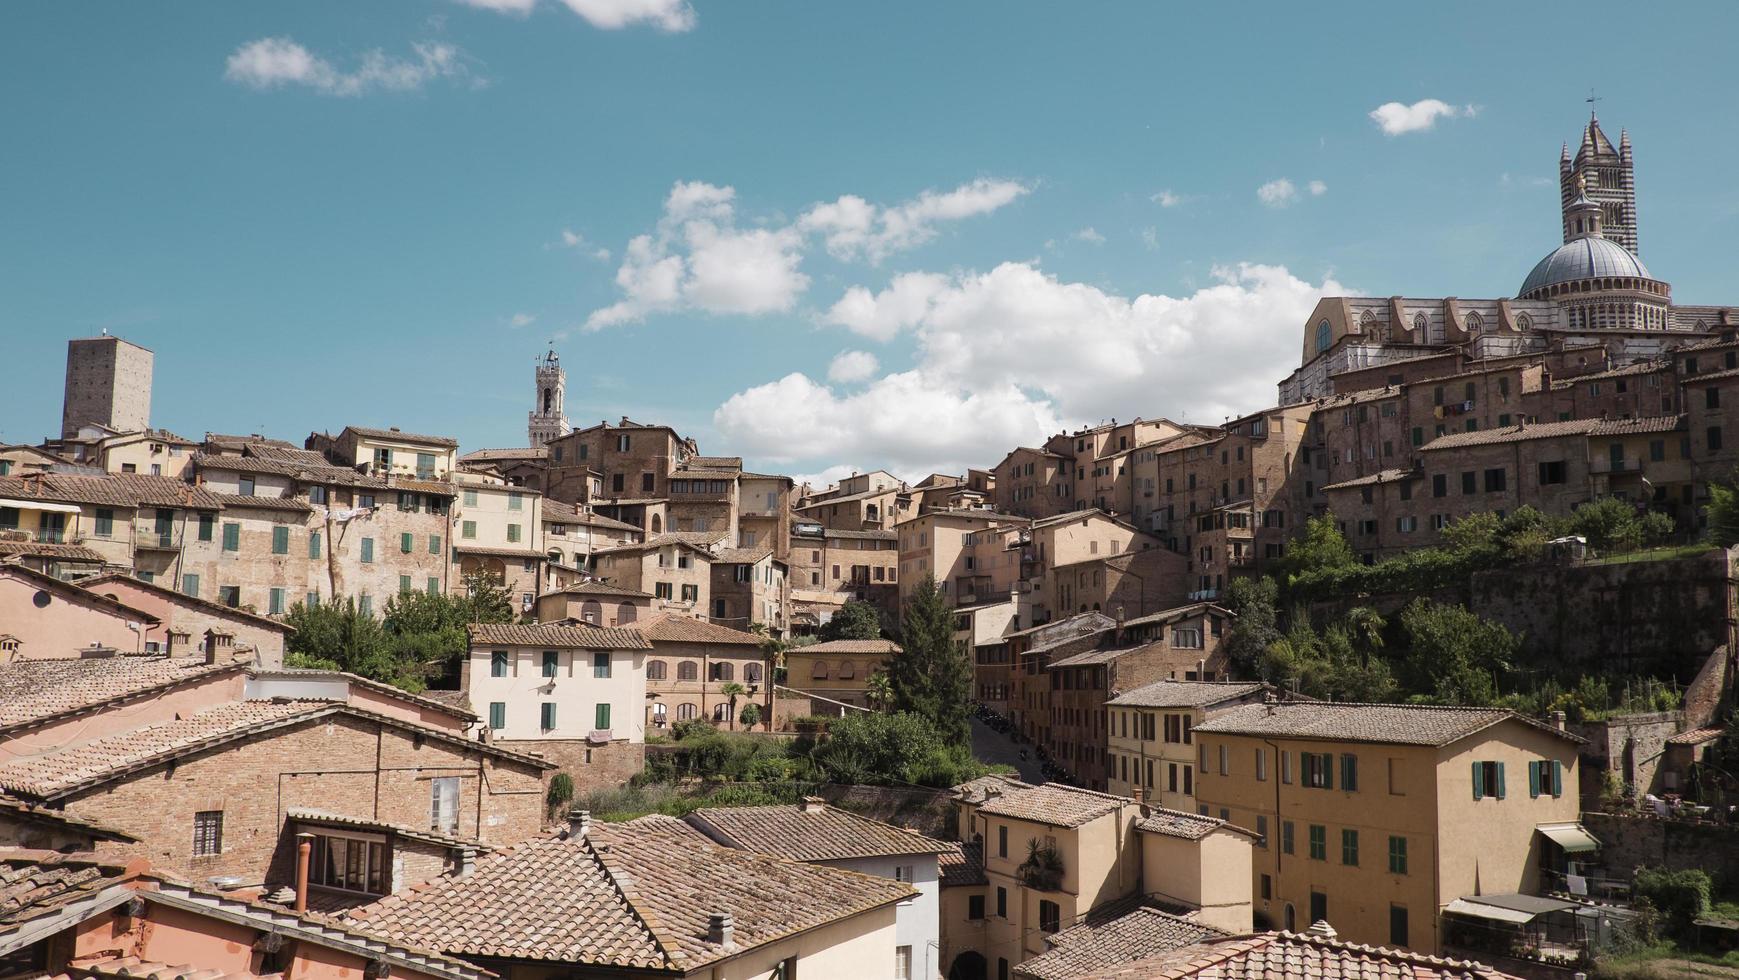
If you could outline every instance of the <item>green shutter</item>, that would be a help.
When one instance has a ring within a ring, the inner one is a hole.
[[[1332,753],[1324,753],[1320,757],[1321,761],[1320,765],[1323,782],[1323,788],[1332,790],[1334,786],[1334,758]]]
[[[546,702],[541,705],[541,726],[545,731],[553,730],[556,726],[556,705],[552,702]]]
[[[239,535],[240,527],[238,523],[224,523],[223,528],[222,550],[234,552],[239,551]]]
[[[1540,794],[1540,767],[1541,763],[1537,761],[1530,761],[1528,764],[1529,782],[1529,790],[1530,798],[1537,798]]]
[[[273,554],[283,555],[288,553],[289,539],[289,528],[285,526],[275,526],[273,530],[272,549]]]
[[[200,584],[200,575],[189,573],[182,576],[182,592],[187,595],[196,598],[199,596]]]
[[[414,538],[412,533],[404,531],[401,535],[401,553],[407,554],[412,552],[414,548]]]
[[[1483,798],[1485,794],[1482,763],[1475,760],[1472,764],[1472,783],[1473,799],[1478,800]]]
[[[428,552],[432,555],[439,555],[441,552],[441,535],[430,534],[428,540]]]
[[[200,514],[199,518],[197,539],[201,541],[211,541],[213,537],[213,531],[215,523],[215,519],[214,515],[208,514]]]
[[[1496,790],[1495,795],[1497,799],[1501,800],[1505,798],[1505,764],[1501,761],[1496,764]]]
[[[600,703],[595,706],[595,722],[594,729],[599,730],[606,730],[610,729],[611,713],[611,705],[607,703]]]
[[[1563,790],[1563,785],[1562,762],[1555,760],[1551,761],[1552,771],[1552,794],[1554,798],[1561,797]]]
[[[285,590],[281,588],[271,588],[269,595],[269,613],[274,615],[281,614],[284,610],[285,598]]]
[[[490,704],[489,713],[490,727],[497,730],[505,728],[505,711],[506,705],[502,702],[494,702]]]
[[[308,557],[311,559],[317,559],[321,557],[321,536],[318,530],[310,531],[308,546]]]
[[[433,596],[439,594],[440,588],[438,577],[431,576],[427,580],[427,590],[429,595]]]
[[[399,590],[402,595],[412,591],[412,581],[410,575],[401,575],[399,578]]]
[[[360,543],[360,560],[365,563],[373,562],[374,554],[374,542],[372,538],[368,537],[363,537]]]

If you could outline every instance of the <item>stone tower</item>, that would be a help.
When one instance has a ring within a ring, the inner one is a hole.
[[[544,446],[554,439],[567,435],[572,431],[563,411],[563,403],[565,392],[565,372],[560,365],[559,358],[552,348],[538,363],[535,372],[535,399],[533,411],[529,413],[528,426],[529,445],[535,448]]]
[[[62,438],[75,438],[81,425],[95,423],[123,433],[144,431],[149,428],[154,360],[153,351],[108,334],[106,329],[100,336],[70,340],[68,346],[63,405]]]
[[[1560,163],[1561,206],[1566,228],[1564,241],[1571,241],[1569,209],[1579,195],[1580,180],[1585,183],[1587,197],[1601,207],[1602,236],[1623,246],[1633,255],[1639,255],[1632,149],[1627,131],[1621,131],[1620,143],[1615,147],[1601,129],[1596,116],[1592,115],[1584,130],[1581,143],[1573,158],[1567,143],[1562,147]]]

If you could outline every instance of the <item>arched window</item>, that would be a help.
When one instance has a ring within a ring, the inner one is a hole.
[[[1332,332],[1332,326],[1329,320],[1325,319],[1317,323],[1315,335],[1315,351],[1319,354],[1328,350],[1331,344]]]
[[[634,622],[637,616],[637,607],[631,603],[625,602],[619,604],[617,611],[617,625],[624,625]]]
[[[853,661],[848,660],[844,660],[840,662],[837,673],[838,679],[850,679],[855,677],[855,665]]]
[[[1361,315],[1360,322],[1360,333],[1367,337],[1376,337],[1379,331],[1379,325],[1377,319],[1372,311],[1367,310]]]
[[[715,662],[710,665],[711,675],[711,680],[725,682],[734,681],[734,665],[728,662]]]
[[[601,604],[596,600],[586,600],[581,604],[579,617],[581,621],[594,625],[601,625]]]
[[[681,661],[678,665],[678,679],[682,681],[694,681],[698,679],[698,667],[696,663],[692,661]]]
[[[724,722],[728,720],[729,714],[729,704],[721,702],[715,705],[712,714],[712,720],[715,722]]]
[[[1526,313],[1520,313],[1517,318],[1517,328],[1522,331],[1527,331],[1532,329],[1533,324],[1531,316]]]
[[[1476,334],[1480,332],[1483,326],[1483,318],[1478,312],[1469,312],[1466,318],[1466,329],[1469,334]]]
[[[650,519],[650,531],[654,534],[662,533],[662,520],[661,516],[657,514],[653,514]]]
[[[1426,335],[1429,323],[1429,317],[1423,312],[1416,312],[1413,318],[1413,329],[1418,336],[1416,340],[1422,342]]]
[[[696,706],[692,703],[684,703],[679,705],[677,713],[679,721],[689,721],[694,719],[696,715]]]
[[[813,665],[811,677],[816,680],[823,680],[829,678],[829,671],[826,662],[817,660]]]
[[[743,676],[743,682],[750,684],[758,684],[762,682],[763,678],[763,671],[761,663],[749,663],[744,665]]]
[[[667,676],[667,665],[665,661],[661,660],[652,660],[647,662],[646,667],[646,676],[648,680],[665,680]]]
[[[662,728],[667,724],[667,706],[661,702],[654,702],[651,706],[652,723],[654,727]]]

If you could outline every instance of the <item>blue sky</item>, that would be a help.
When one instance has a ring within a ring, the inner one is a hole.
[[[1739,227],[1739,184],[1723,178],[1739,146],[1739,110],[1727,47],[1739,24],[1733,4],[1675,5],[1672,16],[1638,16],[1634,5],[1580,4],[1574,17],[1541,5],[1249,5],[714,2],[710,0],[432,0],[371,3],[10,4],[0,18],[0,323],[13,363],[0,395],[0,440],[35,441],[57,429],[65,339],[108,329],[157,351],[154,423],[185,433],[254,430],[294,439],[352,422],[455,434],[467,448],[523,444],[532,361],[553,337],[569,371],[568,415],[579,425],[624,415],[666,421],[761,468],[813,475],[833,466],[887,466],[905,474],[986,464],[1064,424],[1155,414],[1206,422],[1263,407],[1296,359],[1304,314],[1323,291],[1505,296],[1558,240],[1554,167],[1560,142],[1577,138],[1592,86],[1609,133],[1628,127],[1637,148],[1642,257],[1683,302],[1739,302],[1731,241]],[[1389,102],[1408,108],[1409,131],[1389,133],[1371,113]]]

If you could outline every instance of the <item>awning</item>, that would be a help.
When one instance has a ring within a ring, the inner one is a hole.
[[[1534,919],[1535,915],[1531,913],[1478,903],[1464,898],[1458,898],[1445,907],[1443,911],[1447,914],[1455,914],[1513,924],[1526,924]]]
[[[64,513],[80,513],[81,508],[76,505],[29,499],[0,498],[0,507],[8,507],[41,511]]]
[[[1575,823],[1542,824],[1536,828],[1540,833],[1559,845],[1566,853],[1581,853],[1595,851],[1601,847],[1600,842],[1581,826]]]

